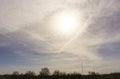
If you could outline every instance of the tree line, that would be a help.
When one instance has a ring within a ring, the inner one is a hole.
[[[118,72],[116,72],[108,74],[101,74],[94,72],[89,71],[88,74],[89,75],[83,75],[80,73],[75,72],[71,73],[68,73],[62,72],[58,70],[55,70],[52,74],[48,68],[42,68],[38,75],[33,71],[28,71],[25,73],[24,74],[17,71],[14,71],[12,74],[0,75],[0,79],[120,79],[120,73]]]

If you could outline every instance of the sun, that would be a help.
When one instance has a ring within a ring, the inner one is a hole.
[[[74,30],[77,23],[76,24],[76,20],[74,16],[65,14],[61,14],[63,15],[59,16],[58,21],[58,26],[59,30],[63,31],[64,32],[68,32],[66,33],[71,32]]]
[[[55,26],[58,31],[64,34],[70,34],[74,32],[77,28],[78,26],[78,22],[79,24],[77,17],[75,16],[76,15],[71,13],[67,12],[69,13],[63,12],[59,13],[55,16]]]

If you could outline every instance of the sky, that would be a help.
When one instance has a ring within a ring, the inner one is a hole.
[[[81,63],[83,63],[84,73],[86,73],[89,71],[93,71],[101,73],[119,72],[120,70],[120,34],[120,21],[119,23],[120,17],[120,0],[0,0],[0,74],[4,74],[11,73],[14,71],[25,72],[29,70],[33,70],[37,73],[42,69],[40,68],[48,67],[51,71],[58,70],[66,72],[72,72],[76,71],[81,73],[82,69],[81,68]],[[53,23],[56,23],[56,19],[54,19],[55,16],[59,16],[59,13],[64,13],[68,14],[72,13],[77,17],[79,25],[78,26],[74,33],[70,34],[65,34],[55,28],[56,27],[58,26]]]

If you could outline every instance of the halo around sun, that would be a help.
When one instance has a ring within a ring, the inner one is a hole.
[[[77,19],[74,15],[67,13],[69,14],[65,13],[62,13],[58,15],[56,19],[56,25],[59,31],[60,31],[64,33],[69,33],[75,31],[76,28],[78,24]]]
[[[84,21],[83,15],[84,14],[82,14],[78,11],[71,11],[73,10],[67,11],[68,10],[64,11],[66,10],[55,13],[53,16],[52,15],[49,23],[51,27],[51,28],[54,32],[55,33],[61,35],[69,35],[67,36],[75,35],[77,33],[82,33],[85,29],[86,27],[82,24],[84,24],[83,19]]]
[[[55,14],[52,20],[53,20],[52,24],[53,24],[55,30],[56,28],[57,32],[60,32],[62,34],[70,34],[74,32],[77,28],[79,24],[77,16],[75,14],[67,12],[62,12]]]

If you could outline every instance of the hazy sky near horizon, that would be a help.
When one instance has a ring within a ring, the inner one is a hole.
[[[84,66],[84,72],[86,73],[89,71],[93,71],[101,73],[118,72],[120,71],[120,35],[120,8],[119,3],[120,5],[120,0],[0,0],[0,74],[9,73],[16,71],[24,72],[30,70],[34,70],[35,72],[39,72],[41,68],[46,67],[50,68],[51,70],[52,71],[58,69],[62,71],[69,72],[78,71],[76,72],[81,72],[81,62],[83,62]],[[75,14],[79,20],[80,24],[78,28],[75,32],[75,33],[69,35],[63,34],[59,31],[52,27],[52,22],[56,22],[53,18],[56,14],[64,12],[65,12],[69,15],[70,12]],[[84,28],[82,31],[79,29]]]

